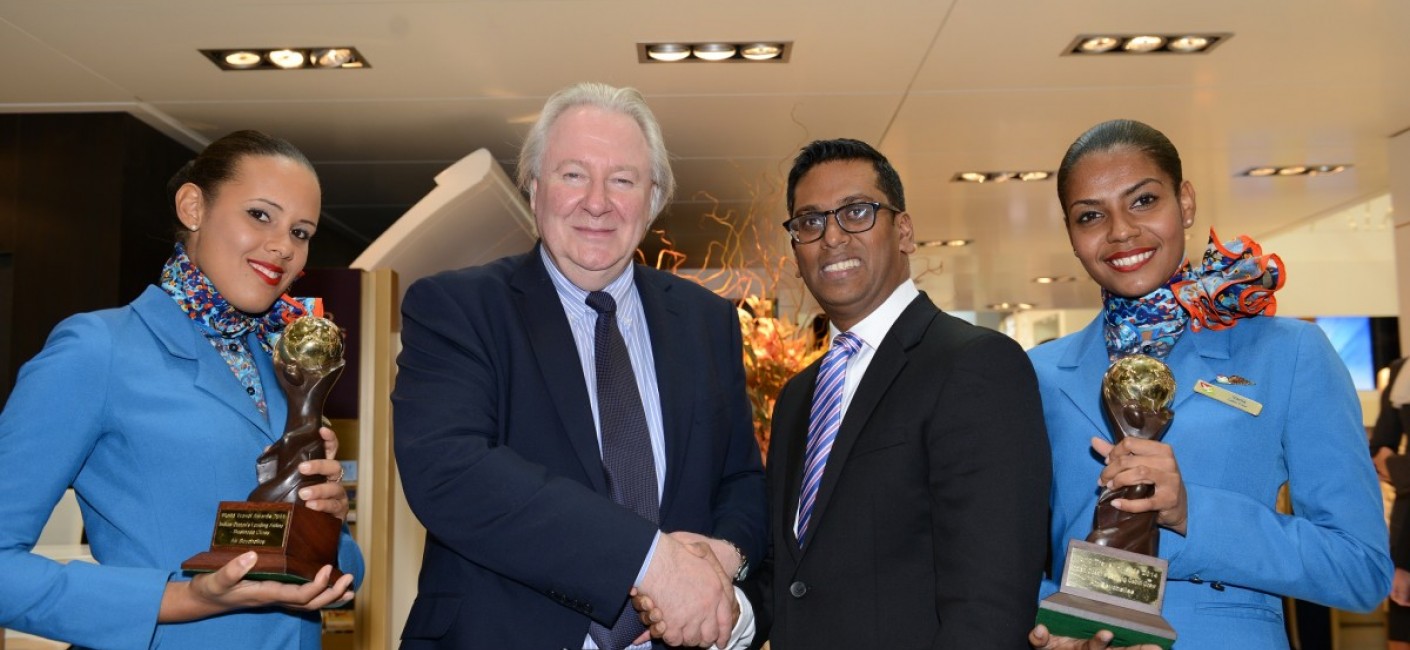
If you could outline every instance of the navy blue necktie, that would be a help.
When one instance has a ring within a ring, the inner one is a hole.
[[[608,487],[613,500],[654,523],[659,521],[659,506],[655,465],[645,414],[628,352],[617,323],[615,299],[605,291],[590,292],[586,303],[598,313],[595,328],[594,347],[602,456]],[[629,603],[611,629],[594,622],[590,624],[589,635],[602,650],[620,650],[630,646],[631,642],[646,629]]]

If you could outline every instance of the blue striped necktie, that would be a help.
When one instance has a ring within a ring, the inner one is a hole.
[[[629,354],[615,317],[616,305],[612,296],[604,291],[590,292],[586,303],[598,313],[595,326],[594,349],[597,380],[597,395],[603,463],[608,486],[613,500],[654,523],[659,521],[657,481],[649,431]],[[592,622],[588,634],[602,650],[619,650],[626,647],[646,629],[629,603],[611,628]]]
[[[803,479],[799,503],[797,537],[800,548],[803,546],[826,462],[836,438],[842,417],[843,393],[848,360],[862,347],[861,339],[847,331],[835,337],[829,350],[824,357],[816,382],[810,413]]]

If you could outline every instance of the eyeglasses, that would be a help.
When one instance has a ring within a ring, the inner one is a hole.
[[[809,212],[803,213],[784,221],[783,225],[795,243],[800,244],[810,243],[823,237],[829,216],[833,216],[841,229],[846,233],[855,234],[865,232],[874,227],[878,210],[883,208],[899,214],[900,210],[878,202],[859,202],[842,206],[834,210]]]

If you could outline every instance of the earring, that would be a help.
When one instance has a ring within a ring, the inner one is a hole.
[[[190,231],[195,232],[199,229],[197,224],[191,224],[187,226]]]

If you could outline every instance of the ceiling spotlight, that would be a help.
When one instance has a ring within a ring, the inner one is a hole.
[[[782,52],[782,48],[780,45],[771,43],[757,43],[744,46],[740,51],[741,55],[748,60],[759,61],[772,59],[778,57]]]
[[[321,68],[334,68],[341,67],[353,61],[353,51],[349,48],[324,48],[312,51],[311,56],[314,65]]]
[[[1190,53],[1200,51],[1208,47],[1211,41],[1209,37],[1201,36],[1191,35],[1178,37],[1170,40],[1167,47],[1170,51],[1181,53]]]
[[[1040,284],[1052,284],[1070,282],[1076,281],[1074,276],[1040,276],[1033,278],[1032,282]]]
[[[1231,33],[1187,34],[1148,34],[1092,34],[1080,35],[1070,42],[1063,54],[1091,55],[1102,54],[1201,54],[1207,53],[1233,36]]]
[[[659,61],[669,62],[682,60],[690,56],[691,48],[685,45],[673,43],[649,45],[646,50],[648,56],[652,59]]]
[[[984,173],[976,172],[962,172],[957,175],[956,180],[967,182],[982,183],[986,181],[986,176]]]
[[[975,241],[971,239],[941,239],[935,240],[916,241],[916,246],[921,247],[963,247],[971,244]]]
[[[1307,167],[1303,166],[1289,166],[1287,167],[1279,168],[1277,171],[1277,175],[1284,176],[1299,175],[1307,172]]]
[[[226,65],[232,68],[239,69],[248,69],[259,65],[263,59],[257,52],[241,50],[242,51],[233,51],[224,55],[223,60]]]
[[[289,49],[278,49],[268,53],[268,60],[277,67],[285,69],[295,69],[303,66],[305,62],[305,55],[302,51]]]
[[[719,43],[706,43],[693,46],[693,52],[694,56],[700,59],[708,61],[722,61],[733,57],[736,52],[736,48],[733,44]]]
[[[1135,52],[1150,52],[1158,49],[1164,45],[1166,41],[1165,37],[1149,35],[1132,36],[1123,46],[1126,51]]]
[[[1086,53],[1100,53],[1109,51],[1115,48],[1120,44],[1120,40],[1114,37],[1108,36],[1098,36],[1082,40],[1078,46],[1079,50]]]
[[[1307,173],[1310,175],[1333,174],[1344,171],[1346,167],[1345,165],[1321,165],[1310,168]]]
[[[987,305],[989,309],[995,311],[1020,311],[1032,309],[1035,305],[1023,302],[1000,302]]]
[[[1044,171],[1028,171],[1019,173],[1019,179],[1023,181],[1036,181],[1045,180],[1050,177],[1050,172]]]
[[[1264,177],[1273,175],[1277,173],[1278,169],[1274,167],[1258,167],[1247,170],[1243,175],[1254,177]]]

